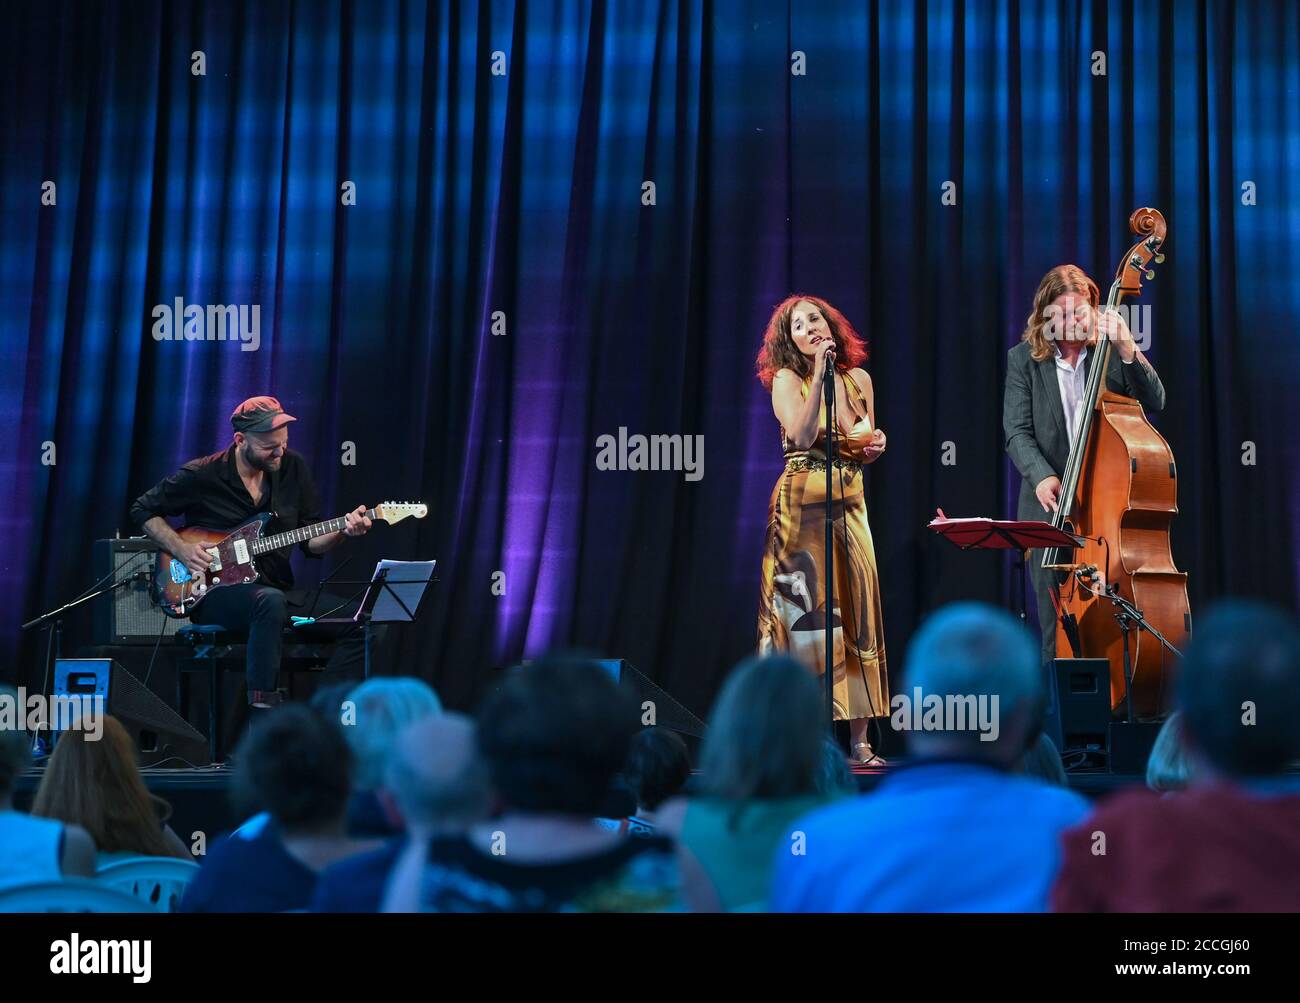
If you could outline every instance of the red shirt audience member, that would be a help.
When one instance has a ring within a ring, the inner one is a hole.
[[[1051,899],[1054,911],[1123,912],[1300,911],[1300,784],[1292,782],[1287,793],[1281,789],[1285,781],[1277,780],[1273,791],[1257,781],[1247,788],[1219,782],[1164,797],[1144,790],[1129,791],[1106,801],[1088,821],[1063,834],[1063,864]]]
[[[1063,860],[1051,898],[1056,911],[1205,912],[1300,910],[1300,776],[1288,771],[1300,756],[1300,625],[1289,611],[1251,599],[1219,602],[1203,617],[1175,678],[1175,704],[1181,715],[1178,732],[1189,760],[1192,783],[1182,792],[1161,796],[1143,791],[1123,793],[1103,803],[1088,820],[1062,834]]]

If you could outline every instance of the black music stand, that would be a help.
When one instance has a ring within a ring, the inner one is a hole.
[[[1027,572],[1025,550],[1052,547],[1073,550],[1083,545],[1086,539],[1039,521],[996,520],[985,518],[966,518],[952,519],[945,516],[942,509],[937,509],[938,516],[929,523],[928,527],[963,550],[978,549],[1011,549],[1019,551],[1020,601],[1019,616],[1023,624],[1026,620],[1027,600]]]
[[[316,619],[302,626],[318,624],[361,626],[363,633],[364,667],[363,678],[369,680],[371,664],[371,623],[403,623],[413,621],[425,588],[431,583],[435,561],[427,562],[427,575],[422,578],[390,579],[387,574],[394,569],[393,562],[380,561],[371,580],[367,582],[341,583],[334,584],[364,584],[366,589],[356,613],[350,617],[333,617]],[[404,598],[393,586],[420,586],[417,592]],[[410,573],[412,564],[421,567],[426,566],[424,562],[406,562],[401,566],[405,572]],[[382,607],[380,600],[387,597]]]

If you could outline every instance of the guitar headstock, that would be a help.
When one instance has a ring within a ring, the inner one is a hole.
[[[400,502],[386,501],[375,507],[375,520],[383,520],[391,525],[399,522],[408,517],[423,519],[427,514],[427,507],[424,503],[412,502]]]

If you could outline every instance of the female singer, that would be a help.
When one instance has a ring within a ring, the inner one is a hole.
[[[792,296],[777,306],[770,319],[757,360],[758,378],[771,393],[773,409],[780,424],[786,466],[772,493],[763,566],[758,629],[760,653],[778,649],[793,654],[819,676],[824,672],[824,627],[829,609],[833,630],[834,719],[849,719],[853,760],[863,763],[876,759],[868,733],[870,717],[889,715],[886,661],[876,560],[865,504],[863,465],[874,462],[885,450],[886,438],[876,426],[872,381],[860,366],[868,356],[864,341],[840,312],[818,297]],[[833,465],[832,516],[834,523],[834,595],[824,596],[826,432],[823,384],[828,367],[833,369],[836,391],[837,457]]]

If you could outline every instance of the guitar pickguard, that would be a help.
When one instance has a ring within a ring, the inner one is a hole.
[[[201,572],[194,572],[180,559],[168,553],[161,553],[156,564],[151,592],[155,602],[164,613],[175,618],[187,618],[201,600],[215,588],[253,582],[258,579],[254,546],[271,514],[260,515],[224,535],[198,527],[187,527],[178,531],[184,541],[201,543],[209,558],[208,568]]]

